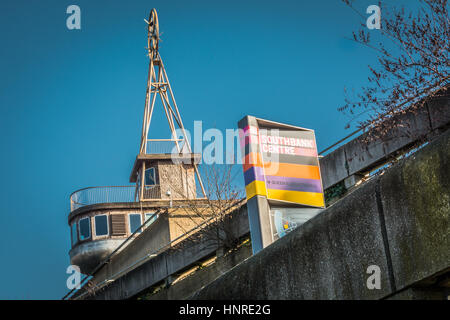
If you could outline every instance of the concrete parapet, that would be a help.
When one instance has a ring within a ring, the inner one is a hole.
[[[425,138],[430,138],[447,129],[450,123],[450,95],[447,93],[441,96],[434,97],[421,107],[414,110],[410,110],[396,116],[396,122],[402,123],[402,126],[395,129],[383,136],[367,143],[362,142],[371,132],[366,132],[336,149],[320,159],[321,174],[322,176],[324,190],[342,181],[349,176],[356,174],[365,174],[388,160],[398,152],[403,152],[411,146]]]

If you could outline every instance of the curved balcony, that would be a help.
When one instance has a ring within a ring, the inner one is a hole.
[[[136,185],[130,185],[128,186],[112,186],[90,187],[84,188],[76,191],[71,194],[70,198],[71,212],[79,208],[89,205],[105,203],[120,203],[135,202],[139,201],[139,197],[136,193]],[[160,185],[153,185],[151,186],[145,186],[144,190],[143,199],[160,199]]]
[[[76,191],[71,194],[70,198],[71,212],[81,207],[89,205],[104,203],[132,202],[136,202],[135,195],[136,185],[131,185],[127,186],[112,186],[90,187],[84,188]]]

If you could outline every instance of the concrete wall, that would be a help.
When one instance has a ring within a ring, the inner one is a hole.
[[[194,242],[182,247],[182,249],[172,249],[164,251],[157,256],[143,263],[100,290],[93,296],[89,297],[91,299],[107,300],[124,299],[130,298],[143,292],[148,288],[189,267],[201,260],[215,253],[218,247],[210,242]],[[105,270],[108,268],[120,269],[143,257],[149,253],[147,247],[152,240],[143,237],[147,232],[144,233],[127,246],[124,250],[120,252],[121,256],[117,258],[113,258],[107,268],[103,268],[102,273],[95,277],[97,283],[106,278]],[[242,206],[232,214],[236,216],[232,221],[232,228],[239,237],[248,234],[249,230],[246,206]],[[152,237],[152,232],[148,232],[148,237]],[[156,222],[151,225],[158,228]]]
[[[414,286],[421,283],[436,284],[441,275],[450,271],[450,131],[446,131],[440,138],[379,176],[366,183],[335,204],[292,232],[242,263],[195,294],[192,298],[199,299],[377,299],[389,297],[404,299],[424,296],[418,293]],[[369,265],[378,265],[381,271],[381,289],[369,290],[365,284],[369,276],[366,272]]]
[[[365,174],[382,162],[387,160],[393,153],[401,150],[420,140],[425,137],[429,138],[436,135],[449,126],[450,120],[450,95],[434,98],[419,109],[412,112],[407,112],[396,117],[397,121],[402,121],[403,127],[391,131],[381,139],[377,139],[367,144],[361,142],[368,136],[367,132],[343,145],[320,159],[321,174],[322,176],[324,190],[338,183],[351,175],[360,174]]]
[[[122,250],[113,256],[110,262],[97,273],[93,281],[95,283],[99,283],[112,277],[127,267],[133,262],[142,258],[146,253],[150,253],[162,247],[170,242],[170,235],[168,218],[166,214],[161,214],[158,219],[146,228],[145,232],[142,233]]]

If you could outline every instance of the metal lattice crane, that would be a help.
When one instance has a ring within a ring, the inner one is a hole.
[[[152,144],[156,144],[160,142],[166,142],[173,143],[174,149],[171,150],[172,154],[176,149],[178,154],[192,154],[192,150],[188,140],[179,110],[159,51],[159,24],[156,9],[152,9],[147,22],[148,26],[148,47],[149,65],[145,105],[140,146],[140,154],[147,154]],[[148,135],[153,112],[154,111],[156,99],[159,94],[161,100],[171,133],[171,139],[148,139]],[[197,165],[194,161],[194,169],[204,197],[206,196],[203,184],[198,169]],[[176,132],[177,128],[181,131],[183,138],[178,140]]]

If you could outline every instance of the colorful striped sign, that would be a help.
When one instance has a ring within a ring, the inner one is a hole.
[[[279,201],[324,208],[324,199],[315,136],[313,130],[286,125],[252,117],[247,115],[239,122],[240,134],[240,141],[243,158],[244,182],[245,180],[247,200],[257,195],[265,196],[269,200]]]

